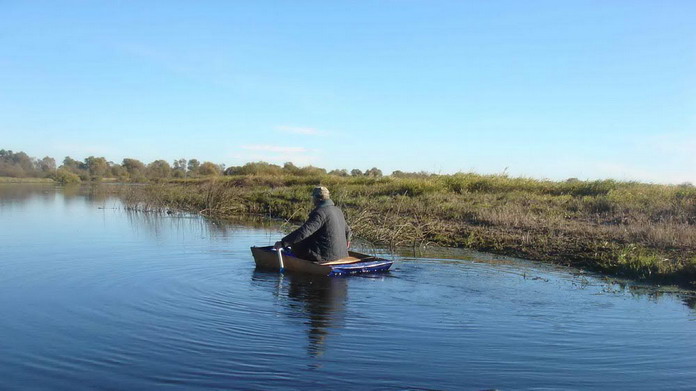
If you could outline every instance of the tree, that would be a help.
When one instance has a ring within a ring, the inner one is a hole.
[[[6,150],[2,149],[4,150],[0,150],[0,176],[15,177],[22,177],[26,175],[22,168],[15,164],[14,157],[14,153],[10,150]]]
[[[199,175],[206,176],[216,176],[220,174],[221,170],[219,166],[211,162],[203,162],[205,163],[201,164],[198,170]]]
[[[137,181],[143,178],[146,170],[145,164],[136,159],[128,158],[124,158],[122,162],[122,166],[127,172],[131,180]]]
[[[72,158],[68,156],[63,160],[63,164],[61,167],[79,176],[83,180],[89,180],[89,174],[87,168],[85,164]]]
[[[45,175],[47,175],[54,174],[56,170],[56,163],[55,159],[47,156],[42,159],[37,161],[37,165],[41,172]]]
[[[190,159],[188,162],[188,172],[192,175],[196,175],[198,174],[198,170],[200,166],[200,162],[196,159]]]
[[[176,160],[174,160],[173,164],[173,168],[172,175],[177,178],[186,177],[187,169],[187,160],[183,158]]]
[[[66,156],[63,161],[63,167],[74,172],[76,170],[83,170],[86,168],[83,163],[72,158],[68,156]]]
[[[20,166],[26,173],[31,173],[34,169],[34,164],[32,158],[27,155],[27,154],[23,152],[15,153],[12,159],[16,165]]]
[[[110,170],[110,175],[113,177],[118,178],[122,180],[128,176],[128,173],[126,169],[122,166],[118,164],[112,163],[114,162],[109,162]]]
[[[346,169],[336,169],[331,171],[327,174],[337,176],[346,177],[349,175]]]
[[[432,174],[425,171],[413,172],[405,172],[398,170],[391,172],[391,176],[397,178],[427,178],[435,176],[437,176],[436,174]]]
[[[85,165],[90,175],[94,178],[103,178],[109,171],[109,165],[104,157],[97,157],[91,156],[85,159]]]
[[[78,183],[80,182],[80,177],[74,173],[64,168],[61,168],[56,171],[54,180],[58,183],[65,185],[65,184]]]
[[[300,168],[295,165],[294,163],[290,162],[286,162],[283,166],[283,171],[285,171],[289,174],[295,175],[299,173]]]
[[[166,161],[162,160],[157,160],[147,165],[147,177],[151,179],[161,179],[169,177],[171,174],[171,167]]]
[[[350,175],[355,177],[356,176],[362,176],[363,174],[361,170],[357,169],[352,169]]]
[[[315,176],[322,175],[326,174],[326,170],[322,168],[315,167],[310,165],[311,166],[306,166],[299,169],[299,170],[296,175],[307,176]]]
[[[382,171],[378,169],[375,167],[373,167],[365,172],[365,176],[374,177],[381,177],[383,176]]]
[[[261,161],[257,162],[246,163],[244,166],[234,166],[230,167],[225,170],[225,175],[283,175],[283,168],[277,165],[268,163],[266,162]]]
[[[38,174],[36,167],[39,165],[34,163],[34,159],[28,156],[26,153],[22,152],[13,153],[13,151],[4,149],[0,151],[0,176],[19,177],[34,176]]]

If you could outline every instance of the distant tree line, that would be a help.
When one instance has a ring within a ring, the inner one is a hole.
[[[207,161],[202,163],[196,159],[177,159],[170,165],[166,160],[156,160],[148,164],[144,163],[137,159],[131,158],[124,158],[120,164],[109,161],[102,157],[89,156],[82,163],[69,157],[65,158],[62,165],[57,169],[57,179],[65,183],[64,176],[72,176],[68,182],[75,182],[75,178],[81,181],[92,180],[101,180],[107,178],[119,181],[138,182],[156,181],[171,178],[188,178],[220,175],[224,169],[224,165],[217,164]]]
[[[34,177],[39,178],[44,177],[48,177],[54,174],[56,170],[56,163],[54,159],[50,157],[45,157],[42,159],[36,159],[29,156],[23,152],[16,153],[11,150],[0,149],[0,176],[20,178],[21,177]]]
[[[103,157],[90,156],[81,161],[68,156],[64,158],[61,165],[57,165],[54,158],[48,157],[37,159],[29,156],[25,153],[2,149],[0,153],[0,177],[9,177],[20,178],[25,177],[52,178],[63,183],[68,183],[84,181],[98,181],[106,179],[133,182],[144,182],[169,178],[182,178],[215,175],[220,175],[226,167],[210,162],[201,162],[196,159],[177,159],[170,165],[166,160],[156,160],[148,164],[132,158],[124,158],[120,164],[108,161]]]
[[[354,169],[349,172],[345,169],[339,169],[328,171],[322,168],[312,166],[298,167],[290,161],[281,166],[265,162],[253,162],[240,166],[232,166],[223,171],[225,175],[295,175],[299,176],[328,175],[342,176],[346,177],[351,176],[383,177],[382,171],[374,167],[364,172],[358,169]]]
[[[127,182],[140,182],[157,181],[172,178],[191,178],[224,175],[287,175],[306,176],[319,175],[379,177],[383,176],[382,171],[375,167],[363,171],[357,168],[352,170],[340,169],[328,171],[322,168],[311,166],[299,167],[289,161],[282,166],[264,162],[253,162],[242,165],[225,168],[225,164],[217,164],[207,161],[202,163],[196,159],[177,159],[170,163],[164,160],[156,160],[148,164],[132,158],[125,158],[119,163],[108,161],[103,157],[90,156],[81,161],[68,156],[63,159],[62,164],[57,165],[55,159],[47,156],[41,159],[30,157],[25,153],[2,149],[0,153],[0,177],[12,177],[19,178],[26,177],[51,178],[61,183],[74,183],[84,181],[94,181],[109,180]],[[407,173],[396,171],[391,175],[403,177],[424,176],[431,175],[426,173]]]

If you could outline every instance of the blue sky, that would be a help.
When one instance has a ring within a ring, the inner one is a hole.
[[[696,1],[690,1],[215,1],[20,1],[0,0],[0,148],[25,151],[32,156],[81,159],[94,154],[119,163],[125,156],[143,160],[193,158],[231,165],[260,160],[345,169],[378,167],[383,170],[498,173],[539,178],[611,178],[665,183],[696,182]]]

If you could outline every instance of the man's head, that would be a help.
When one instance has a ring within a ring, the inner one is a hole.
[[[325,187],[321,186],[319,187],[315,187],[312,192],[312,195],[314,203],[317,204],[323,201],[328,200],[330,199],[330,195],[329,190]]]

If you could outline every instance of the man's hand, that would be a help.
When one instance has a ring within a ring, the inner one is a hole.
[[[281,249],[283,246],[281,241],[277,241],[274,246],[274,249],[277,250]]]

